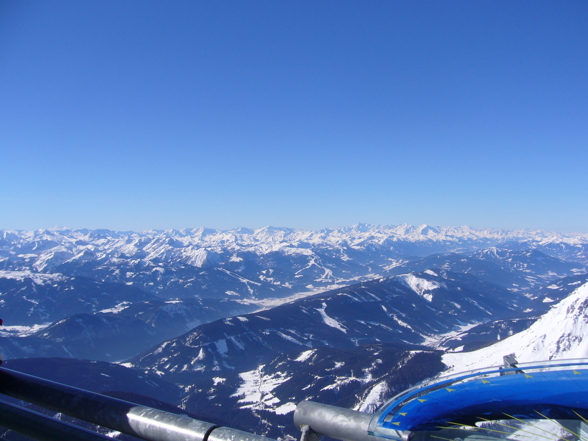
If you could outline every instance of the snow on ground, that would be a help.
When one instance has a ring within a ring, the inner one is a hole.
[[[271,309],[284,304],[292,303],[298,300],[324,293],[324,292],[343,288],[356,283],[377,279],[379,276],[376,274],[371,274],[366,276],[362,276],[346,279],[340,279],[331,284],[308,288],[308,291],[299,292],[285,297],[280,297],[260,299],[237,299],[236,302],[247,305],[255,305],[260,308],[254,312],[258,312]]]
[[[225,357],[228,352],[228,348],[227,344],[226,339],[219,339],[214,343],[216,347],[217,351],[221,356]]]
[[[250,283],[259,286],[261,285],[261,283],[254,281],[242,276],[238,273],[232,272],[224,268],[219,268],[219,270],[234,278],[247,285],[247,287]]]
[[[377,383],[372,387],[368,393],[353,410],[356,410],[362,412],[372,413],[376,411],[382,404],[384,402],[384,398],[387,396],[389,389],[388,385],[386,381],[382,381]]]
[[[255,312],[265,311],[284,304],[291,303],[297,300],[323,293],[326,291],[341,288],[347,286],[346,284],[336,284],[325,287],[318,287],[312,290],[298,293],[285,297],[279,298],[255,299],[237,299],[238,303],[249,305],[250,303],[259,307]]]
[[[443,334],[437,334],[431,335],[425,338],[423,345],[429,347],[436,349],[446,349],[443,347],[443,343],[450,339],[452,339],[465,332],[466,332],[479,324],[478,322],[461,326],[459,329]]]
[[[303,351],[294,361],[300,362],[304,362],[310,358],[315,352],[315,350],[306,350],[308,351]]]
[[[307,342],[302,342],[291,336],[279,331],[277,331],[277,335],[278,335],[282,338],[287,340],[295,344],[302,346],[308,346],[311,344]],[[292,330],[287,330],[293,334],[297,334]]]
[[[334,390],[339,391],[341,387],[353,382],[358,382],[362,384],[366,382],[361,378],[356,377],[352,376],[336,376],[332,381],[332,383],[322,388],[321,391],[330,390]]]
[[[363,376],[348,375],[341,376],[337,375],[332,379],[330,384],[322,388],[321,391],[332,390],[339,391],[341,387],[353,382],[356,382],[363,385],[371,384],[374,378],[372,373],[378,366],[382,364],[382,359],[374,359],[371,366],[362,369]],[[372,404],[376,398],[377,390],[370,398]],[[343,364],[335,363],[334,369],[340,368]],[[364,401],[361,399],[360,403]]]
[[[448,353],[443,356],[443,362],[451,368],[444,373],[456,373],[491,366],[501,365],[503,356],[514,353],[519,363],[557,359],[565,359],[584,358],[588,357],[588,282],[578,288],[566,298],[561,301],[526,330],[509,337],[491,346],[476,351],[464,353]]]
[[[414,331],[414,329],[407,323],[401,320],[398,316],[399,315],[389,312],[388,310],[384,305],[380,305],[381,307],[385,312],[387,314],[396,321],[399,325],[404,327],[412,331]]]
[[[279,415],[284,415],[289,413],[294,412],[297,406],[296,403],[290,402],[289,402],[275,408],[275,413]]]
[[[130,303],[132,302],[125,302],[127,301],[120,303],[113,307],[112,308],[104,309],[98,312],[105,313],[118,313],[122,311],[132,304]]]
[[[432,281],[416,277],[412,274],[406,274],[404,275],[398,276],[398,280],[399,280],[414,291],[420,296],[431,302],[433,298],[433,294],[430,292],[441,287],[439,283]]]
[[[5,337],[25,337],[42,330],[46,328],[52,324],[50,323],[46,323],[42,324],[38,324],[31,326],[2,326],[0,329],[0,336]]]
[[[33,280],[33,282],[39,285],[43,285],[47,283],[53,283],[63,281],[67,279],[67,277],[61,274],[49,274],[39,273],[28,271],[0,271],[0,278],[13,279],[20,281],[23,281],[28,278]]]
[[[343,333],[347,333],[347,330],[336,320],[327,315],[325,311],[327,305],[323,301],[322,306],[324,307],[316,310],[321,314],[321,316],[325,324],[329,326],[339,330],[343,332]]]
[[[254,370],[238,374],[241,377],[242,383],[232,397],[241,397],[237,402],[245,404],[242,408],[266,409],[280,409],[280,412],[288,413],[294,403],[285,403],[280,406],[276,406],[281,402],[278,398],[274,396],[272,392],[276,387],[292,378],[285,373],[279,372],[269,375],[263,374],[263,369],[265,365],[261,365]]]

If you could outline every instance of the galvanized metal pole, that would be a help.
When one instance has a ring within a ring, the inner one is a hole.
[[[0,426],[14,431],[34,439],[41,441],[62,441],[66,439],[69,441],[111,441],[113,439],[99,434],[41,414],[19,406],[0,401]]]
[[[368,430],[373,415],[366,413],[310,401],[303,401],[298,404],[294,413],[294,423],[301,431],[306,425],[315,432],[320,435],[345,441],[377,441],[380,439],[369,434]]]
[[[150,441],[275,441],[268,438],[225,427],[220,428],[216,425],[187,417],[170,413],[76,388],[7,369],[0,368],[0,393],[19,399],[127,434]],[[218,435],[209,438],[210,434],[219,430]]]

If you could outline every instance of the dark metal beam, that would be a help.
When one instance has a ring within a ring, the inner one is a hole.
[[[111,441],[113,439],[99,434],[41,414],[31,410],[12,404],[0,401],[0,426],[4,427],[39,441]]]

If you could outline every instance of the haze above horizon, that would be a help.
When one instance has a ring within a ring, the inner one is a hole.
[[[205,227],[225,229],[271,225],[312,230],[364,223],[377,225],[420,224],[588,233],[588,197],[585,180],[588,152],[588,4],[584,2],[487,1],[419,2],[381,1],[181,1],[171,2],[106,0],[35,2],[0,1],[0,139],[2,166],[0,177],[0,229],[33,230],[61,225],[76,228],[142,231]]]

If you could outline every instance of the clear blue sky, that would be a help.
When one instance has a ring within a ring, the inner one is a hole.
[[[123,1],[101,0],[50,1],[0,0],[0,229],[35,229],[57,226],[134,230],[200,227],[220,228],[276,226],[315,229],[364,223],[392,224],[470,225],[476,227],[525,228],[588,233],[588,3],[584,1],[413,1],[377,0]]]

